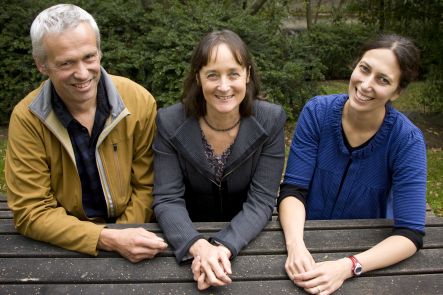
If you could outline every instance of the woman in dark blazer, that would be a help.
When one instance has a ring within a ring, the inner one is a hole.
[[[193,52],[190,72],[185,81],[181,103],[159,110],[157,118],[158,134],[154,144],[155,159],[154,208],[158,222],[175,253],[178,263],[193,259],[192,268],[199,289],[229,284],[231,271],[230,259],[236,257],[240,250],[259,234],[270,218],[274,207],[284,162],[284,125],[286,118],[283,108],[260,99],[259,79],[252,59],[244,42],[233,31],[223,30],[210,33],[203,38]],[[208,239],[198,232],[192,222],[199,221],[229,221],[226,227]]]

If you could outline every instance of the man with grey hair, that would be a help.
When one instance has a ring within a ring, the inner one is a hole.
[[[5,170],[9,206],[13,212],[15,225],[18,231],[26,236],[72,250],[97,256],[98,250],[115,251],[133,262],[151,258],[168,246],[162,239],[140,227],[116,229],[107,228],[106,223],[132,224],[150,222],[152,213],[153,155],[151,147],[155,132],[156,103],[151,94],[141,86],[126,78],[110,75],[101,67],[100,33],[96,23],[91,15],[79,7],[67,3],[47,8],[37,16],[31,27],[31,35],[34,59],[39,71],[49,78],[17,104],[11,116]]]

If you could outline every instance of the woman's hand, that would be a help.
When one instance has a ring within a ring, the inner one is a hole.
[[[314,269],[294,276],[294,281],[296,285],[302,288],[307,292],[311,294],[319,294],[324,295],[332,293],[341,287],[344,281],[352,276],[351,271],[352,264],[349,258],[344,258],[339,260],[317,263]]]
[[[203,239],[200,239],[191,246],[189,251],[194,257],[192,265],[192,271],[194,275],[194,278],[197,282],[199,290],[203,290],[211,286],[223,286],[232,282],[228,275],[232,273],[230,261],[229,260],[231,253],[227,248],[221,245],[215,246]]]
[[[287,248],[288,252],[288,256],[285,265],[285,269],[290,279],[294,281],[294,275],[304,273],[311,270],[315,268],[315,262],[312,256],[306,247],[303,241],[301,241],[296,245],[289,245]]]

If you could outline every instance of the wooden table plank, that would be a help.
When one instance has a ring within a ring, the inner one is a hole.
[[[12,219],[13,217],[12,212],[10,210],[2,211],[4,210],[0,211],[0,219]]]
[[[113,252],[101,252],[98,258],[66,250],[44,243],[31,240],[18,234],[14,229],[12,219],[0,219],[0,294],[124,294],[199,294],[191,275],[190,265],[177,265],[170,249],[154,259],[133,264]],[[412,257],[396,265],[366,274],[359,278],[348,280],[336,294],[443,294],[443,218],[427,217],[427,234],[424,239],[425,248]],[[232,263],[234,284],[220,288],[212,288],[200,294],[306,294],[288,281],[284,268],[286,258],[284,240],[279,223],[274,221],[269,223],[263,232],[243,250]],[[305,240],[316,261],[321,261],[337,259],[368,248],[391,233],[392,222],[387,220],[339,220],[337,221],[310,221],[306,222]],[[196,227],[207,236],[219,230],[227,223],[195,223]],[[157,224],[144,224],[143,227],[162,235]],[[127,225],[109,225],[115,228],[129,227]]]
[[[371,247],[391,234],[391,228],[381,228],[379,229],[367,229],[351,230],[345,229],[314,231],[305,231],[305,242],[309,250],[313,253],[322,253],[344,251],[348,251],[355,252],[365,250]],[[63,249],[46,243],[36,241],[15,233],[13,234],[4,234],[0,235],[0,257],[74,257],[82,254]],[[284,238],[282,232],[272,231],[264,231],[246,247],[241,252],[242,255],[265,254],[281,254],[286,252]],[[443,227],[431,227],[427,228],[427,234],[424,239],[424,248],[443,248]],[[108,253],[103,251],[99,254],[106,257],[117,254]],[[172,252],[169,248],[163,255],[168,256],[172,256]],[[159,236],[163,236],[160,232]]]
[[[194,283],[158,283],[134,284],[130,282],[123,284],[54,284],[46,285],[34,283],[22,285],[0,285],[0,294],[43,294],[62,295],[66,294],[77,295],[91,294],[138,295],[192,295],[196,294],[233,295],[250,295],[273,294],[277,295],[294,294],[307,294],[288,280],[273,280],[260,282],[250,281],[234,282],[228,286],[216,288],[211,288],[205,291],[198,291]],[[389,294],[396,295],[406,295],[411,294],[418,295],[443,294],[443,274],[432,274],[430,275],[410,275],[386,277],[361,277],[357,279],[348,280],[335,294],[343,295],[366,294],[386,294],[389,289]]]
[[[305,231],[325,229],[344,229],[377,228],[391,228],[393,224],[391,220],[383,219],[363,219],[361,220],[310,220],[305,222]],[[219,222],[196,222],[194,224],[199,231],[206,232],[217,232],[227,223]],[[141,226],[153,232],[159,233],[161,230],[157,223],[148,223],[143,225],[137,224],[109,224],[108,228],[119,228],[136,227]],[[0,233],[14,231],[12,217],[11,213],[9,218],[0,219],[0,225],[12,225],[8,228],[7,226],[0,227]],[[426,218],[426,227],[443,226],[443,218],[441,217],[430,216]],[[281,227],[279,221],[270,221],[266,226],[264,230],[271,230],[280,231]]]
[[[192,282],[192,274],[189,264],[178,266],[173,257],[158,257],[152,260],[133,264],[122,258],[18,258],[14,259],[0,258],[0,283],[16,284],[21,282],[58,283],[120,283],[131,282],[146,283],[165,282]],[[237,281],[252,280],[256,281],[271,280],[283,280],[287,278],[284,268],[286,255],[249,255],[247,256],[238,256],[232,263],[233,273],[230,278]],[[426,249],[419,252],[411,258],[391,267],[369,273],[370,276],[420,274],[443,273],[443,252],[438,249]],[[313,256],[316,261],[333,260],[348,256],[351,252],[339,252],[341,253],[315,254]]]

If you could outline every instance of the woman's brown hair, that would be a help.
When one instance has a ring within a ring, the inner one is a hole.
[[[210,33],[203,37],[193,52],[191,60],[190,70],[184,82],[184,86],[181,98],[184,105],[187,116],[193,116],[197,118],[204,116],[206,113],[206,102],[203,95],[202,88],[197,78],[201,68],[208,64],[211,59],[211,55],[214,48],[221,44],[226,44],[233,54],[238,64],[249,70],[249,81],[246,86],[246,93],[244,98],[240,105],[240,114],[243,118],[252,114],[253,99],[261,99],[260,88],[260,80],[257,73],[256,67],[246,45],[240,37],[234,31],[226,30],[215,31]]]

